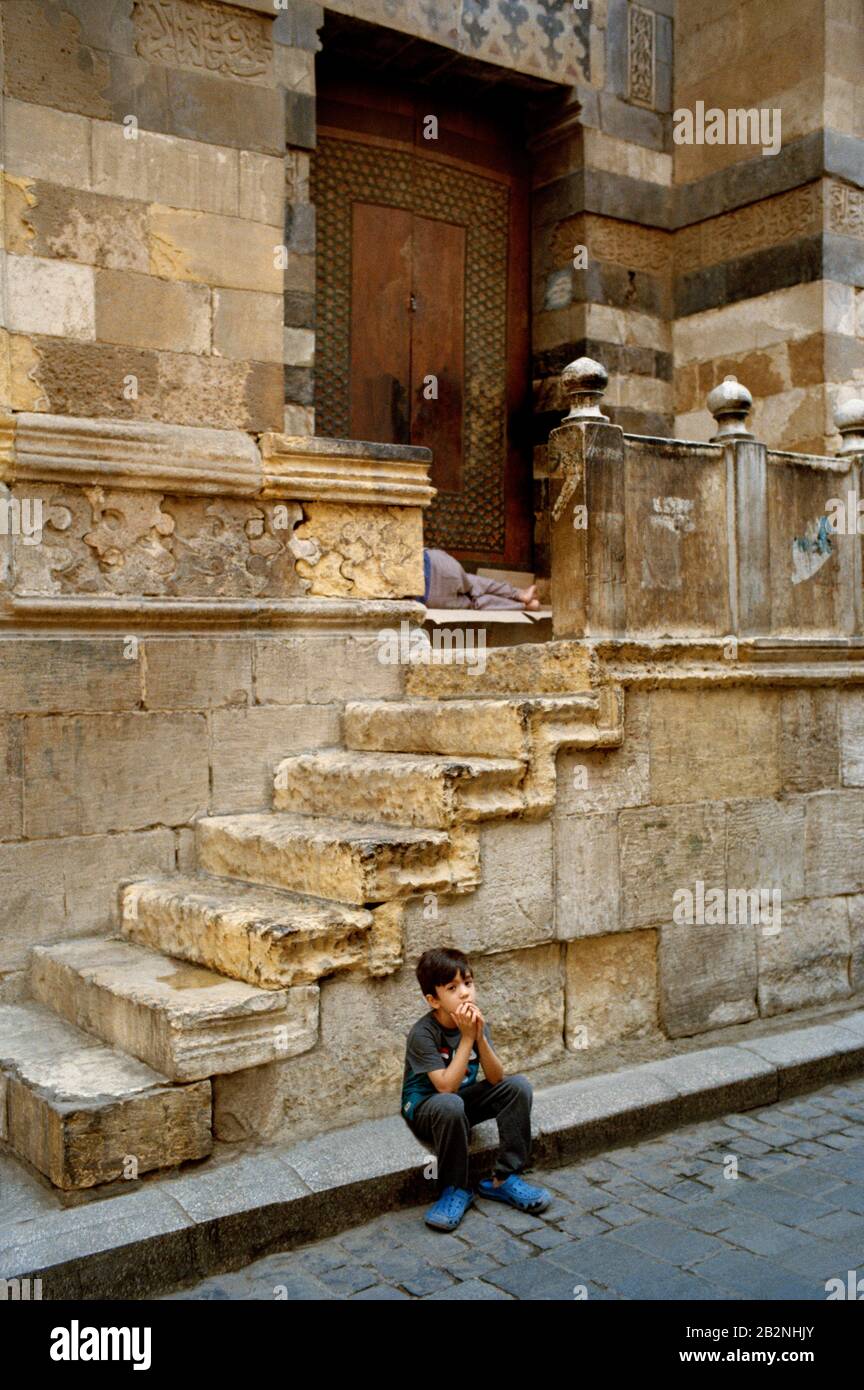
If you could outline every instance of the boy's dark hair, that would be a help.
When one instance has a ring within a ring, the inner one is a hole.
[[[417,964],[416,973],[419,984],[424,997],[429,994],[436,996],[436,986],[449,984],[460,971],[464,977],[474,974],[469,959],[463,952],[453,948],[434,948],[424,952]]]

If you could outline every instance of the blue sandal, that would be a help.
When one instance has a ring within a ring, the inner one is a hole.
[[[437,1201],[429,1210],[424,1218],[427,1225],[439,1230],[450,1231],[458,1226],[467,1209],[474,1201],[474,1193],[454,1186],[448,1186],[443,1191]]]
[[[548,1190],[528,1184],[518,1175],[512,1174],[495,1188],[491,1179],[483,1179],[478,1186],[478,1194],[493,1200],[507,1203],[526,1213],[533,1215],[546,1209],[552,1201],[552,1195]]]

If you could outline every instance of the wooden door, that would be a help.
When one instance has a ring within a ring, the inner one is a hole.
[[[439,492],[425,516],[425,543],[442,547],[466,561],[531,568],[531,475],[528,439],[528,268],[525,182],[513,133],[497,121],[432,95],[325,78],[320,85],[318,147],[313,164],[313,197],[317,211],[316,377],[316,431],[322,435],[425,445],[433,450],[432,482]],[[427,138],[430,114],[437,120],[437,139]]]

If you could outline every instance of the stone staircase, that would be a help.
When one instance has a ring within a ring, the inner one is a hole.
[[[590,655],[575,642],[491,649],[483,675],[458,665],[410,667],[405,701],[348,703],[343,716],[343,747],[292,755],[276,768],[272,812],[202,818],[196,825],[197,873],[132,883],[120,889],[120,937],[79,940],[33,949],[30,971],[31,1002],[0,1007],[0,1138],[63,1189],[85,1187],[204,1157],[212,1147],[210,1078],[298,1055],[317,1043],[320,980],[344,969],[382,976],[402,965],[402,906],[413,895],[469,893],[480,883],[480,826],[487,820],[543,817],[555,804],[555,756],[559,748],[615,746],[623,739],[621,689],[599,683]]]

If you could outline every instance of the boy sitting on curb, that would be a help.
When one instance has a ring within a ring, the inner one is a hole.
[[[518,1176],[528,1162],[531,1140],[530,1117],[533,1089],[528,1079],[519,1073],[506,1079],[501,1064],[492,1047],[488,1026],[476,1003],[473,972],[463,952],[448,948],[427,950],[415,968],[420,987],[431,1009],[414,1024],[408,1035],[400,1112],[416,1138],[431,1147],[437,1158],[439,1199],[425,1215],[426,1224],[448,1232],[456,1228],[475,1196],[468,1187],[468,1153],[471,1126],[494,1116],[498,1125],[500,1149],[494,1177],[480,1181],[477,1194],[536,1215],[551,1203],[551,1192],[530,1185]],[[476,1080],[481,1065],[486,1079]]]

